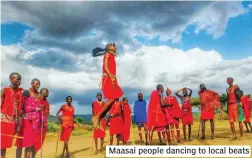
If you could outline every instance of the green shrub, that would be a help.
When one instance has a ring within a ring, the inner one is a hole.
[[[84,119],[81,117],[77,117],[74,119],[74,123],[77,124],[84,124]]]
[[[60,131],[60,125],[54,122],[50,121],[48,121],[47,126],[47,132],[55,133]]]

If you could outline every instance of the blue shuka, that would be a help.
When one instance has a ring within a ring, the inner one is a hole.
[[[135,100],[134,109],[134,122],[137,123],[138,126],[142,126],[145,122],[146,124],[147,117],[146,106],[147,104],[145,100],[139,101],[141,100],[137,100],[136,102]]]

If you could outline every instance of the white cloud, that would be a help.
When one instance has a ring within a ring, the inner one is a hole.
[[[199,12],[192,18],[191,23],[196,25],[196,29],[195,32],[198,33],[203,30],[207,30],[205,31],[209,34],[212,34],[214,39],[218,38],[224,34],[227,26],[228,24],[228,20],[235,17],[243,14],[247,11],[242,5],[242,3],[237,1],[238,2],[233,2],[227,3],[219,2],[211,3],[207,6],[201,9],[201,11]]]
[[[206,51],[196,48],[186,51],[165,46],[151,47],[143,46],[142,48],[133,52],[127,52],[118,56],[116,60],[118,66],[117,73],[119,84],[123,87],[152,90],[158,83],[164,84],[175,90],[185,86],[191,87],[197,89],[199,84],[202,82],[211,87],[215,88],[224,92],[226,85],[225,81],[228,76],[232,76],[239,85],[244,85],[246,89],[251,89],[250,83],[252,75],[251,76],[252,64],[252,57],[239,60],[224,60],[220,54],[214,50]],[[20,46],[1,46],[2,54],[1,64],[2,62],[1,81],[2,85],[8,83],[8,74],[14,71],[20,72],[23,78],[23,87],[28,88],[30,83],[31,79],[36,77],[40,79],[42,84],[41,87],[47,87],[51,89],[69,90],[74,92],[85,91],[98,88],[101,77],[101,67],[102,57],[98,57],[97,59],[93,59],[83,56],[76,61],[81,66],[91,67],[95,64],[99,63],[100,70],[92,71],[83,69],[81,72],[66,72],[58,70],[35,67],[25,64],[14,58],[21,55],[17,53],[21,49]],[[90,62],[93,60],[97,60],[97,62]]]
[[[252,93],[251,88],[252,90],[251,80],[252,76],[251,72],[252,68],[252,57],[239,60],[224,60],[220,54],[214,50],[206,51],[196,48],[186,51],[165,46],[151,47],[143,46],[142,48],[133,52],[127,52],[118,56],[116,60],[118,65],[117,74],[119,83],[122,87],[135,88],[143,92],[145,96],[150,95],[151,91],[155,88],[158,83],[166,85],[174,91],[183,87],[189,87],[197,90],[200,83],[205,83],[206,86],[221,93],[224,93],[227,86],[226,82],[226,78],[230,76],[234,78],[236,83],[244,90],[244,93]],[[26,88],[30,87],[30,82],[34,77],[41,79],[41,87],[46,87],[50,90],[55,89],[77,93],[80,91],[88,92],[88,90],[99,88],[98,87],[101,77],[101,71],[97,70],[92,72],[83,70],[82,72],[65,72],[53,69],[48,69],[36,67],[22,63],[19,59],[21,55],[18,53],[22,48],[16,45],[10,46],[1,46],[1,64],[2,68],[1,73],[1,86],[7,86],[8,82],[8,77],[11,72],[18,71],[22,76],[22,87]],[[88,67],[93,67],[98,61],[101,68],[102,57],[98,57],[97,59],[92,59],[82,56],[75,62],[79,62]],[[90,107],[81,105],[76,102],[73,102],[79,114],[90,113]],[[57,103],[51,107],[54,114],[56,112],[62,103]],[[97,60],[97,62],[92,62],[88,60]],[[145,97],[146,101],[150,98]],[[30,52],[26,52],[32,56]],[[196,96],[196,91],[193,92]]]

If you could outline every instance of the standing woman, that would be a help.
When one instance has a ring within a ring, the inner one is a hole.
[[[117,53],[116,52],[116,47],[115,43],[111,43],[107,45],[105,49],[102,49],[98,47],[94,49],[93,50],[93,57],[98,57],[96,56],[104,55],[103,60],[102,73],[101,89],[103,93],[104,97],[104,98],[108,100],[96,115],[92,118],[93,126],[95,128],[99,128],[99,121],[104,117],[111,107],[115,101],[117,99],[122,97],[123,96],[123,92],[119,85],[118,84],[116,76],[116,63],[115,58]],[[104,53],[99,53],[99,52],[103,52]]]
[[[73,97],[69,96],[65,98],[67,103],[61,106],[61,107],[56,114],[56,116],[59,120],[61,124],[61,131],[60,140],[63,141],[64,141],[64,145],[62,153],[62,156],[63,158],[66,150],[66,157],[70,157],[68,145],[68,141],[70,138],[72,132],[74,128],[74,108],[72,104],[72,98]],[[60,118],[59,114],[61,113],[62,111],[62,117]]]
[[[181,99],[182,105],[182,122],[183,126],[184,140],[187,140],[186,133],[186,126],[188,126],[188,140],[191,141],[192,141],[191,136],[191,127],[193,124],[193,119],[192,106],[190,100],[192,94],[192,90],[188,88],[183,88],[181,89],[176,92],[176,95]],[[180,91],[182,91],[182,95],[179,94]],[[189,89],[189,93],[188,95],[188,91]]]

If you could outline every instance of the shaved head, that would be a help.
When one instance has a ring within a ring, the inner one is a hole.
[[[40,80],[36,78],[34,78],[33,80],[32,78],[31,84],[33,84],[35,82],[39,82],[40,84]]]
[[[163,85],[159,84],[156,86],[156,89],[162,93],[164,92],[164,88]]]
[[[227,84],[232,85],[234,80],[232,77],[228,77],[227,80]]]
[[[40,91],[41,94],[43,91],[49,92],[50,91],[46,88],[42,88]]]
[[[21,75],[19,73],[15,72],[14,72],[10,74],[9,77],[10,81],[13,77],[14,76],[16,76],[14,75],[18,76],[18,79],[20,77],[21,79]]]

